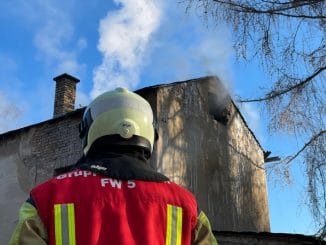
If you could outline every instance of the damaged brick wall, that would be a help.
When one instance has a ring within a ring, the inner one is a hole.
[[[140,91],[151,103],[154,109],[159,137],[154,150],[153,165],[157,170],[165,174],[174,181],[190,189],[197,197],[200,208],[204,210],[211,219],[213,229],[218,230],[243,231],[270,231],[265,173],[263,166],[264,161],[263,150],[246,124],[230,97],[215,76],[180,83],[156,87],[149,91]]]
[[[269,231],[269,222],[265,173],[262,168],[263,160],[263,151],[259,144],[215,76],[188,81],[146,88],[139,91],[152,105],[159,137],[152,156],[151,165],[159,171],[165,174],[174,181],[188,188],[195,193],[200,207],[208,214],[214,230],[251,231]],[[63,116],[18,130],[0,135],[0,216],[3,222],[0,223],[0,243],[6,244],[18,218],[18,209],[22,202],[26,199],[31,188],[35,185],[51,177],[55,168],[67,166],[77,161],[82,154],[82,147],[78,135],[78,125],[82,117],[83,109],[79,109]]]
[[[82,110],[77,110],[72,115],[68,114],[65,116],[12,132],[0,136],[0,215],[1,219],[0,226],[0,244],[7,244],[14,227],[18,220],[18,210],[22,203],[28,198],[28,194],[32,187],[52,177],[55,169],[56,168],[72,164],[76,162],[82,154],[82,148],[80,140],[78,136],[78,127],[82,114]]]

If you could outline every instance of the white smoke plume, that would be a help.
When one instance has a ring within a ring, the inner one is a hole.
[[[98,45],[98,49],[103,56],[102,63],[94,70],[93,79],[94,86],[90,96],[93,98],[105,91],[119,86],[121,87],[134,88],[139,81],[140,70],[152,35],[159,26],[161,12],[157,1],[149,0],[114,0],[120,9],[116,11],[109,11],[106,17],[100,21],[99,33],[100,37]]]
[[[12,129],[15,128],[17,119],[21,117],[22,113],[21,111],[15,104],[11,103],[7,96],[4,93],[0,91],[0,134],[7,131]]]
[[[240,110],[246,121],[249,127],[254,133],[255,135],[261,143],[265,143],[265,138],[267,138],[263,136],[263,134],[261,126],[261,121],[263,120],[260,115],[259,110],[257,107],[251,104],[245,103],[239,105],[240,109]]]

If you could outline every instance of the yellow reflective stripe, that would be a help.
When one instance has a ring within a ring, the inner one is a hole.
[[[54,211],[55,233],[55,244],[58,245],[68,244],[71,245],[76,245],[75,228],[75,212],[74,205],[73,203],[70,203],[66,204],[55,204],[54,207]]]
[[[182,215],[183,211],[181,207],[179,207],[168,204],[167,207],[167,219],[166,238],[166,245],[181,245],[182,237]]]
[[[167,222],[166,239],[166,245],[171,245],[172,228],[172,205],[169,205],[168,203],[167,208]]]
[[[62,245],[62,237],[61,214],[61,205],[59,204],[55,204],[54,207],[54,213],[55,231],[55,244],[58,245]]]
[[[182,227],[182,209],[181,207],[177,207],[177,224],[176,231],[177,229],[176,238],[176,244],[179,245],[181,244]]]
[[[69,239],[69,243],[70,245],[74,245],[76,244],[75,233],[75,212],[74,205],[73,203],[69,203],[68,205],[67,203],[68,209],[68,223]]]

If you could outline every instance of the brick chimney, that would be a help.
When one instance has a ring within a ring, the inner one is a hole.
[[[54,109],[53,118],[58,117],[68,112],[70,112],[74,110],[75,99],[76,95],[76,85],[80,80],[66,73],[63,74],[58,76],[53,78],[53,79],[56,83]]]

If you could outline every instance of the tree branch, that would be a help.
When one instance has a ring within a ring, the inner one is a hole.
[[[281,3],[270,2],[273,6],[274,4],[283,5],[282,7],[265,9],[266,10],[258,9],[249,5],[241,4],[234,2],[230,1],[218,0],[213,0],[213,1],[221,4],[230,6],[237,7],[241,9],[251,10],[259,12],[269,12],[280,11],[284,11],[292,9],[296,9],[305,6],[310,6],[315,4],[324,2],[324,0],[306,1],[296,2],[292,1]],[[283,6],[285,5],[287,5],[287,6]]]
[[[326,130],[321,130],[320,132],[313,136],[311,138],[296,154],[288,159],[285,163],[286,164],[288,164],[300,155],[309,145],[319,137],[322,136],[325,132],[326,134]]]
[[[288,17],[295,18],[312,19],[326,19],[326,16],[322,15],[311,16],[305,15],[301,15],[289,14],[278,12],[258,11],[254,11],[236,10],[235,9],[232,11],[248,13],[259,14],[263,14],[276,15]]]
[[[223,5],[228,5],[232,11],[245,13],[260,14],[277,15],[281,16],[297,18],[314,19],[325,19],[326,17],[326,16],[322,15],[314,15],[314,16],[299,14],[291,14],[282,12],[282,11],[286,11],[294,9],[297,9],[301,7],[308,6],[319,3],[319,2],[323,2],[325,0],[319,0],[312,2],[314,3],[307,1],[308,2],[294,3],[292,2],[282,3],[282,5],[286,5],[288,6],[275,7],[277,8],[258,9],[252,6],[244,5],[239,4],[234,2],[228,2],[221,0],[213,0],[214,2],[219,3]]]
[[[313,74],[296,84],[292,86],[289,86],[289,87],[282,90],[277,91],[273,91],[269,93],[264,97],[256,99],[252,99],[242,100],[238,101],[241,103],[258,102],[260,102],[270,100],[287,93],[297,88],[304,86],[304,85],[312,80],[322,72],[326,69],[326,66],[318,68]]]

